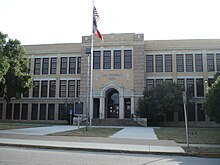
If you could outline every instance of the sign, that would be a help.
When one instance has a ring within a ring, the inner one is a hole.
[[[187,100],[186,93],[185,91],[182,92],[183,98],[183,104],[187,104]]]
[[[71,108],[69,111],[70,116],[71,115],[73,114],[73,110]]]
[[[75,110],[74,108],[75,112],[74,110],[74,115],[83,115],[83,102],[75,102]]]

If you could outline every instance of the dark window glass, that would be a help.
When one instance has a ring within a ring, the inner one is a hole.
[[[55,104],[48,104],[48,120],[54,120],[55,108]]]
[[[114,50],[114,69],[121,69],[121,50]]]
[[[50,80],[49,94],[49,97],[55,97],[56,93],[56,80]]]
[[[156,79],[156,85],[161,85],[163,83],[163,79]]]
[[[79,97],[80,95],[80,80],[77,80],[77,90],[76,97]]]
[[[12,119],[18,120],[20,117],[20,104],[14,104],[14,118]]]
[[[10,103],[11,104],[7,104],[6,107],[6,119],[12,119],[12,104]]]
[[[2,119],[3,109],[3,105],[4,104],[0,103],[0,119]]]
[[[203,109],[202,104],[197,104],[198,117],[198,121],[205,121],[205,113]]]
[[[71,109],[73,114],[74,110],[74,104],[67,104],[67,111],[69,115],[70,113]]]
[[[167,55],[169,54],[165,55],[165,72],[172,72],[172,55]]]
[[[173,79],[165,79],[165,82],[168,83],[173,83]]]
[[[193,72],[193,55],[191,54],[186,54],[186,72]]]
[[[157,55],[155,56],[156,64],[156,72],[163,72],[163,56],[161,55]]]
[[[99,51],[94,51],[93,58],[93,68],[96,69],[100,69],[100,58],[101,52]]]
[[[39,120],[46,120],[46,104],[40,104],[40,116]]]
[[[42,74],[48,74],[49,66],[49,58],[43,58],[42,70]]]
[[[195,66],[196,72],[203,72],[203,61],[202,54],[195,54]]]
[[[38,104],[32,104],[32,109],[31,116],[31,120],[37,120],[38,118]]]
[[[60,97],[66,97],[66,80],[60,80]]]
[[[57,58],[55,57],[53,58],[51,58],[50,72],[50,74],[56,74],[57,64]]]
[[[184,110],[182,105],[181,107],[183,108],[179,111],[178,112],[178,121],[184,121],[185,117],[184,116]]]
[[[111,69],[111,51],[104,51],[103,54],[103,69]]]
[[[180,90],[185,91],[185,83],[184,79],[177,79],[177,85],[182,89]]]
[[[220,53],[216,54],[216,61],[217,71],[220,71]]]
[[[147,55],[146,58],[146,72],[154,72],[154,64],[153,55]]]
[[[207,70],[208,72],[213,71],[214,71],[214,67],[215,69],[214,64],[214,54],[207,54]]]
[[[77,60],[78,60],[77,63],[77,74],[81,74],[81,57],[78,57]]]
[[[23,93],[23,97],[29,97],[29,89],[28,89]]]
[[[22,111],[21,116],[21,120],[27,120],[28,118],[28,104],[22,104]]]
[[[69,74],[75,74],[76,66],[76,57],[70,57],[69,60]]]
[[[152,79],[147,79],[146,84],[147,82],[146,87],[148,91],[152,88],[154,87],[154,80]]]
[[[41,81],[41,97],[47,97],[48,81]]]
[[[208,86],[211,86],[213,82],[213,78],[209,78],[208,81]]]
[[[33,84],[33,97],[39,97],[39,88],[40,82],[38,81],[34,81]]]
[[[68,97],[75,97],[75,80],[69,80],[68,83]]]
[[[59,104],[59,109],[58,116],[58,120],[64,120],[65,112],[65,108],[66,110],[65,105],[66,104]]]
[[[187,119],[189,120],[187,121],[195,121],[195,104],[188,104],[187,106],[187,110],[188,114],[186,115],[188,115]]]
[[[41,63],[41,58],[35,58],[34,67],[34,74],[36,75],[40,75]]]
[[[204,97],[204,86],[203,79],[196,79],[196,85],[197,93],[197,97]]]
[[[60,70],[60,74],[67,74],[67,57],[61,57],[61,61]]]
[[[194,97],[195,96],[194,93],[194,79],[188,79],[186,80],[187,86],[187,92],[190,96]]]
[[[184,72],[184,63],[183,54],[177,54],[176,57],[176,64],[177,72]]]
[[[131,69],[132,67],[132,50],[124,50],[124,69]]]

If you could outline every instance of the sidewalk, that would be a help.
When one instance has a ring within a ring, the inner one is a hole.
[[[43,127],[22,129],[3,131],[0,131],[0,145],[17,146],[43,148],[61,149],[65,149],[95,151],[105,151],[118,152],[141,153],[166,153],[184,154],[184,151],[176,142],[168,140],[153,140],[156,136],[152,130],[154,128],[138,127],[123,127],[124,129],[120,131],[111,137],[110,138],[90,137],[75,137],[53,136],[48,136],[42,135],[43,133],[37,135],[38,131],[42,131],[45,133],[54,131],[59,132],[65,128],[69,130],[77,129],[77,127],[71,126],[53,126],[47,128]],[[136,136],[138,132],[146,132],[146,129],[151,139],[147,139],[147,138],[143,133],[142,136]],[[56,131],[55,127],[58,129]],[[63,129],[60,128],[63,127]]]

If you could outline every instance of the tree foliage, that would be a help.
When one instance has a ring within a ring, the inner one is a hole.
[[[154,87],[149,90],[145,90],[143,94],[145,95],[143,97],[139,99],[138,108],[139,106],[139,115],[142,117],[147,117],[149,122],[154,123],[160,116],[164,116],[167,112],[172,111],[177,111],[181,110],[182,96],[182,92],[178,85],[177,85],[174,83],[163,83],[159,85],[158,85],[155,87]]]
[[[215,119],[218,122],[220,122],[220,76],[216,77],[216,78],[214,82],[211,87],[208,87],[208,89],[205,95],[206,99],[204,105],[206,112],[210,117]]]
[[[3,60],[2,64],[0,66],[0,74],[1,78],[0,85],[0,95],[3,95],[7,102],[9,102],[12,96],[13,97],[20,98],[21,94],[28,90],[31,87],[32,83],[32,75],[28,73],[29,71],[28,63],[29,63],[25,53],[25,51],[23,47],[20,42],[20,41],[7,38],[7,35],[4,34],[0,32],[0,56]]]

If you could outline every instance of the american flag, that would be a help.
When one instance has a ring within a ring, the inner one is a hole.
[[[98,18],[100,18],[98,13],[94,5],[93,16],[96,22],[100,19]]]
[[[101,34],[97,28],[97,22],[99,19],[100,18],[98,13],[94,5],[93,12],[93,34],[102,40],[103,40],[103,38]]]

